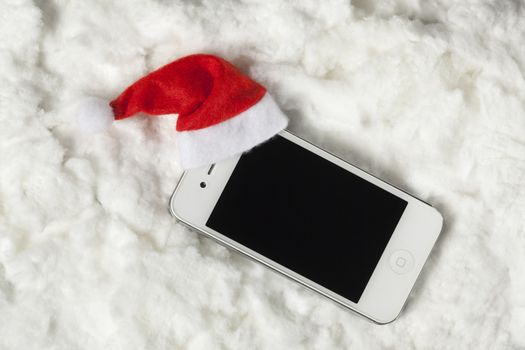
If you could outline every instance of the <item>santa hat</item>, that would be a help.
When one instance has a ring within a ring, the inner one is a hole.
[[[99,98],[88,98],[83,102],[78,115],[79,126],[88,132],[98,132],[110,126],[114,120],[120,120],[142,113],[154,116],[169,114],[178,114],[175,134],[182,168],[192,168],[213,163],[245,151],[270,138],[287,126],[287,119],[263,86],[252,80],[226,61],[216,56],[204,54],[196,54],[181,58],[151,73],[132,84],[119,96],[109,103]]]

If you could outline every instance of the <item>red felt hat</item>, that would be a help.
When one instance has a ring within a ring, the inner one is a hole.
[[[226,61],[216,56],[203,54],[196,54],[181,58],[143,77],[130,86],[119,96],[109,103],[97,98],[88,98],[83,104],[78,116],[81,127],[90,132],[102,131],[115,120],[120,120],[142,113],[154,116],[169,114],[178,114],[176,133],[180,161],[183,168],[191,168],[209,164],[243,152],[266,140],[285,128],[287,124],[287,119],[263,86],[252,80]]]

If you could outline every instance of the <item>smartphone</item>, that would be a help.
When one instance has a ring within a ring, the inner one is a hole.
[[[209,166],[185,171],[170,200],[170,211],[177,219],[201,233],[255,260],[343,306],[379,324],[386,324],[397,318],[441,231],[443,220],[439,212],[427,203],[394,186],[387,183],[284,130],[273,138],[244,154]]]

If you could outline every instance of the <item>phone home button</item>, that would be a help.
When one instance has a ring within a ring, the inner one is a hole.
[[[398,274],[404,274],[408,272],[412,269],[414,264],[414,260],[412,255],[409,251],[405,250],[395,250],[391,255],[389,260],[390,266],[393,271]]]

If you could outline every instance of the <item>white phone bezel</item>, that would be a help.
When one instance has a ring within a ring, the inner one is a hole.
[[[205,225],[240,157],[240,155],[215,164],[211,173],[209,173],[210,166],[185,171],[170,199],[170,212],[179,220],[209,237],[259,262],[371,320],[379,324],[386,324],[396,319],[401,311],[418,276],[441,230],[443,221],[441,214],[430,205],[344,161],[329,153],[286,131],[282,131],[281,136],[336,164],[356,175],[407,201],[407,206],[372,275],[358,303],[353,302],[238,243]],[[407,255],[411,269],[401,273],[392,266],[392,257],[400,252]],[[206,187],[201,189],[200,182],[206,182]]]

